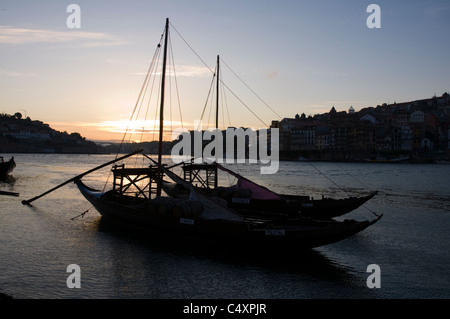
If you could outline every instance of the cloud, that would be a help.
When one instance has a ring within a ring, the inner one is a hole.
[[[67,43],[76,42],[81,45],[87,47],[95,47],[104,46],[121,45],[127,42],[104,33],[77,31],[68,30],[66,31],[57,31],[38,29],[21,28],[12,26],[0,26],[0,43],[13,44],[23,44],[46,43]]]
[[[364,105],[365,103],[369,103],[365,100],[346,100],[348,101],[343,100],[343,101],[336,100],[334,101],[327,101],[326,103],[329,105],[349,105],[347,106],[356,105]]]
[[[312,74],[315,76],[336,77],[345,77],[349,76],[349,74],[345,72],[331,72],[325,71],[327,72],[318,71],[314,71]]]
[[[171,67],[167,68],[167,72],[168,76],[175,75],[178,77],[211,77],[212,75],[212,71],[208,68],[203,66],[187,65],[177,65],[179,66],[175,66],[175,73]],[[146,73],[142,72],[134,72],[133,75],[146,75]]]
[[[141,139],[150,141],[159,137],[159,121],[148,120],[146,121],[138,121],[130,122],[126,120],[122,121],[118,121],[83,122],[73,122],[55,121],[47,122],[51,127],[59,131],[77,132],[89,139],[100,140],[110,140],[119,136],[125,137],[125,133],[127,139],[132,139],[137,142],[141,141]],[[177,137],[179,135],[181,128],[181,123],[177,121],[164,121],[164,139],[172,140],[172,132],[175,132]]]
[[[425,17],[428,19],[434,19],[442,17],[445,17],[450,11],[450,5],[448,4],[435,4],[437,5],[432,5],[426,8],[424,14],[425,12]]]
[[[211,71],[209,68],[201,66],[184,65],[180,66],[176,66],[175,71],[177,76],[192,77],[211,77],[212,75]]]
[[[36,76],[36,74],[31,72],[25,72],[27,73],[12,71],[10,70],[0,69],[0,76],[17,77],[31,77]]]
[[[49,124],[59,127],[76,128],[94,128],[100,131],[104,131],[118,133],[123,133],[127,132],[131,133],[154,132],[159,132],[159,121],[151,120],[137,120],[133,121],[125,120],[110,120],[112,121],[88,122],[75,122],[53,121]],[[181,123],[178,121],[174,121],[164,120],[164,127],[181,127]]]
[[[273,78],[277,77],[278,75],[278,71],[275,71],[271,72],[268,76],[268,78],[272,79]]]
[[[325,105],[319,104],[308,104],[307,107],[309,109],[313,109],[316,114],[321,113],[325,113],[329,111],[330,109],[330,107]]]

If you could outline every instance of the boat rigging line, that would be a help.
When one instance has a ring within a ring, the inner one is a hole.
[[[159,60],[161,50],[161,46],[164,40],[164,31],[157,46],[148,69],[143,83],[137,99],[126,128],[116,154],[115,159],[116,161],[121,151],[123,146],[129,133],[131,124],[134,118],[136,121],[139,113],[143,103],[145,95],[149,86],[151,73],[153,74]],[[111,171],[110,171],[103,186],[103,191],[105,191],[112,173]],[[152,89],[156,80],[153,78]],[[150,104],[151,97],[150,95],[148,104]],[[132,133],[130,134],[129,139],[130,141]],[[141,132],[145,131],[144,127]]]
[[[88,213],[91,208],[93,208],[92,204],[89,208],[82,213],[76,216],[71,218],[71,220],[74,220],[81,216],[83,218],[86,213]]]
[[[337,166],[344,172],[350,176],[358,182],[367,189],[368,189],[372,191],[372,189],[365,184],[360,180],[358,179],[353,175],[347,171],[343,169],[340,165],[337,165],[339,164],[335,162],[336,167]]]
[[[199,126],[197,128],[198,131],[201,122],[203,118],[206,108],[208,104],[209,98],[211,94],[214,82],[215,76],[215,74],[212,78],[210,87],[208,92],[207,97],[205,101],[205,104],[202,111],[200,119]]]
[[[221,60],[225,66],[227,66],[228,69],[244,84],[259,100],[269,108],[272,112],[278,116],[281,121],[282,117],[273,109],[263,100],[262,99],[259,95],[254,92],[254,90],[249,87],[238,75],[228,66],[222,58],[221,59]]]
[[[322,175],[326,178],[338,188],[346,194],[348,194],[347,191],[346,191],[330,178],[319,169],[310,161],[307,162]],[[364,204],[362,206],[377,217],[379,217],[379,215],[377,214],[372,210]],[[356,179],[355,177],[348,173],[349,175]],[[363,183],[359,181],[362,185],[364,185]],[[370,190],[371,189],[365,186],[367,188]],[[345,172],[347,173],[348,172],[344,171]]]
[[[223,85],[223,86],[229,90],[234,97],[262,123],[265,127],[269,127],[269,125],[262,120],[242,99],[237,96],[238,95],[222,81],[219,78],[219,80]],[[199,59],[212,74],[216,74],[215,73],[205,62],[186,40],[181,35],[172,24],[173,23],[169,22],[172,28],[180,37],[191,50]],[[273,112],[281,119],[282,117],[277,113],[265,102],[246,84],[245,83],[225,62],[221,59],[224,63],[239,80],[244,83],[245,86],[254,94]]]

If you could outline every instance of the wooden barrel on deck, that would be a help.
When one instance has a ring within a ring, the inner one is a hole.
[[[145,208],[146,212],[150,214],[155,214],[157,211],[157,206],[154,202],[150,200],[146,205]]]
[[[172,214],[177,217],[183,217],[187,208],[185,203],[179,203],[175,205],[172,210]]]
[[[218,193],[218,197],[225,199],[229,199],[233,194],[234,189],[229,187],[223,187]]]
[[[190,210],[189,214],[193,217],[194,217],[198,216],[202,214],[204,208],[201,202],[199,201],[189,201]]]
[[[233,197],[244,198],[250,198],[252,193],[250,189],[246,188],[238,188],[240,189],[236,189],[233,193]]]
[[[172,210],[174,206],[174,204],[170,202],[165,202],[158,205],[158,214],[161,215],[168,215]]]
[[[228,206],[227,205],[227,200],[224,199],[219,197],[211,197],[210,199],[220,205],[224,207]]]
[[[198,216],[202,213],[203,209],[203,205],[198,201],[185,201],[175,205],[172,211],[173,216],[182,217],[192,218]]]

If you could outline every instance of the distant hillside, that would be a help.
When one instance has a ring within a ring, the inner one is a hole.
[[[47,124],[37,120],[32,120],[28,117],[24,119],[21,113],[16,113],[13,115],[2,113],[0,115],[0,153],[88,153],[93,154],[106,152],[103,147],[91,141],[87,140],[78,133],[74,133],[60,132],[53,129]]]

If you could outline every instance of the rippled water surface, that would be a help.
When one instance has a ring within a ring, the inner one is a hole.
[[[14,154],[17,166],[8,180],[0,182],[0,190],[20,193],[20,197],[0,196],[0,292],[18,298],[263,298],[292,299],[317,298],[450,298],[450,177],[450,165],[437,165],[281,162],[278,173],[274,175],[259,175],[259,165],[240,165],[238,172],[280,193],[336,197],[367,194],[370,190],[379,190],[378,194],[364,206],[345,216],[359,220],[375,218],[375,214],[385,214],[379,222],[355,236],[334,244],[314,249],[310,252],[293,251],[276,255],[259,252],[232,252],[224,248],[193,247],[182,242],[168,243],[161,239],[146,240],[110,227],[80,194],[74,184],[68,184],[35,201],[32,207],[22,205],[21,201],[40,194],[87,170],[112,159],[110,155],[52,155]],[[69,275],[66,267],[71,264],[78,264],[81,270],[81,289],[68,289],[66,282]],[[376,263],[380,268],[381,288],[368,288],[366,282],[369,275],[367,266]],[[102,189],[110,169],[106,168],[85,177],[88,184]],[[87,210],[86,215],[73,219]],[[234,181],[224,178],[223,183]]]

